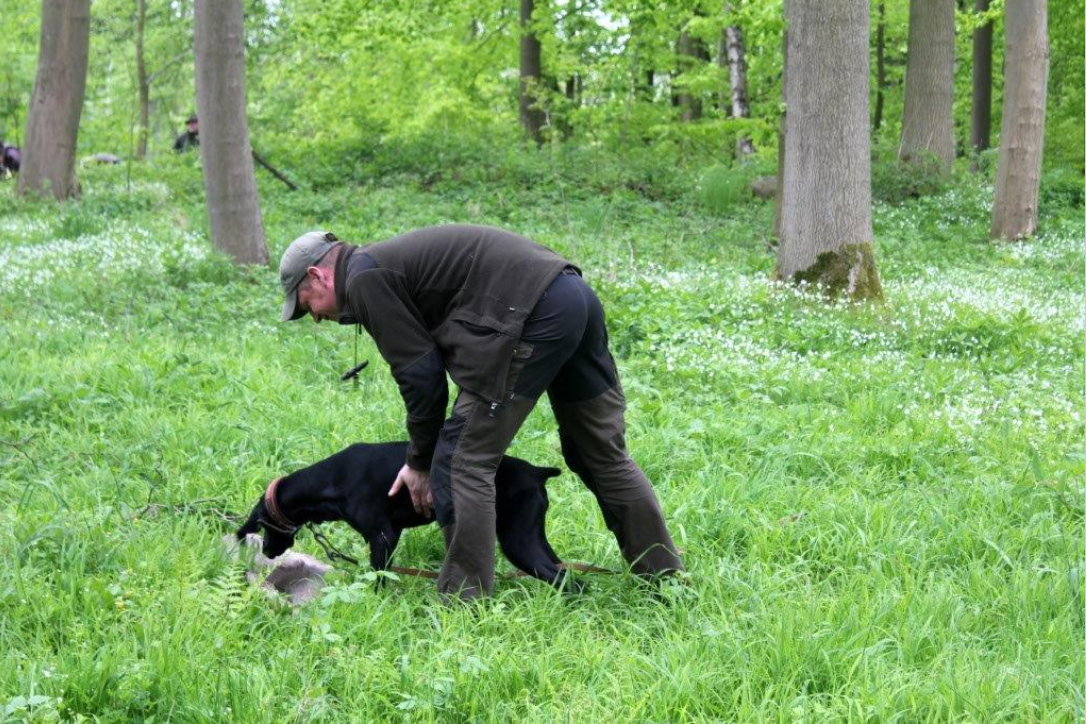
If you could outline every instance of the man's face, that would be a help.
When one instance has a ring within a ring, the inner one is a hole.
[[[306,280],[301,284],[298,290],[298,304],[306,312],[311,315],[317,324],[324,319],[335,320],[338,316],[338,309],[334,286],[334,272],[329,269],[314,267],[309,267]]]
[[[193,134],[198,134],[198,121],[192,121],[187,124],[187,129],[188,133]]]

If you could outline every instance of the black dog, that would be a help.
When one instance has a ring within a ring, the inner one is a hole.
[[[284,477],[266,491],[236,535],[239,540],[264,528],[263,553],[269,558],[276,558],[293,545],[296,532],[303,524],[343,520],[361,534],[369,544],[371,565],[376,570],[386,570],[403,529],[429,524],[435,520],[416,513],[406,488],[390,499],[388,492],[405,459],[407,442],[355,444],[315,464]],[[536,467],[521,459],[506,456],[499,466],[496,476],[496,529],[501,549],[510,562],[525,573],[557,586],[562,585],[565,571],[546,538],[545,517],[549,502],[545,486],[546,480],[560,474],[559,469]]]

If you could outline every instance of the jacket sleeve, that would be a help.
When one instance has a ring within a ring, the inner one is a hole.
[[[440,352],[426,328],[421,316],[407,292],[402,274],[387,269],[375,268],[358,273],[351,278],[346,294],[351,310],[373,338],[381,355],[389,365],[401,392],[407,411],[407,428],[410,439],[406,462],[414,470],[429,471],[438,436],[443,423],[448,397],[448,383]]]

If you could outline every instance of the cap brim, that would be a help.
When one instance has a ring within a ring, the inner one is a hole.
[[[281,317],[281,322],[293,321],[299,319],[305,315],[305,311],[300,308],[297,303],[297,287],[286,293],[285,301],[282,308]]]

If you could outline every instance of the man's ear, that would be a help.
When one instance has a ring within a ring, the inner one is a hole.
[[[247,535],[254,534],[259,532],[259,523],[264,503],[262,498],[254,507],[247,521],[237,530],[236,535],[237,540],[243,540]]]

